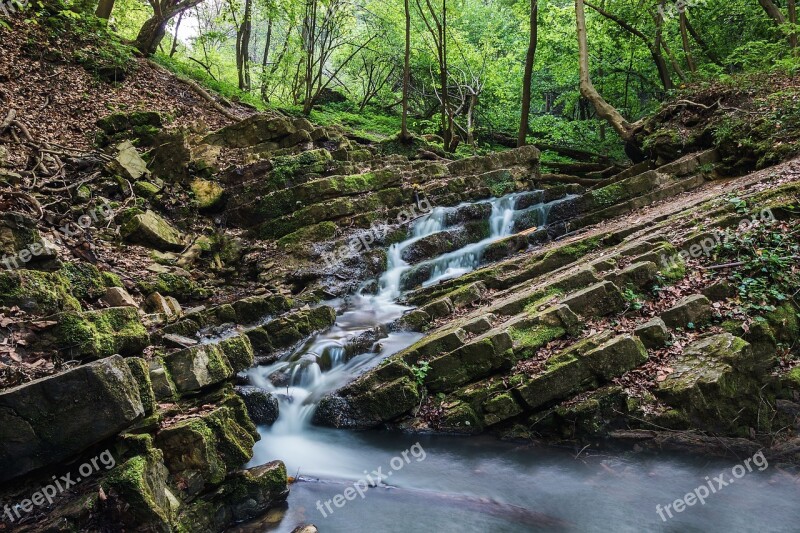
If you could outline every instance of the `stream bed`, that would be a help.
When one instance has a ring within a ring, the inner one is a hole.
[[[484,251],[493,243],[529,227],[546,227],[550,211],[558,202],[534,202],[529,193],[447,208],[438,208],[413,223],[407,239],[387,249],[387,269],[371,293],[365,290],[330,305],[338,308],[335,326],[314,336],[276,362],[249,370],[250,382],[273,393],[280,401],[280,414],[273,426],[259,428],[262,439],[255,445],[251,467],[277,459],[285,461],[289,475],[298,479],[291,487],[287,510],[274,510],[260,520],[234,529],[239,532],[290,532],[299,525],[313,523],[323,532],[378,532],[659,531],[692,532],[719,531],[800,532],[800,485],[790,474],[751,459],[751,471],[698,502],[678,512],[666,506],[705,485],[722,473],[730,481],[735,461],[706,460],[695,457],[638,454],[608,455],[503,442],[487,437],[461,437],[441,435],[415,435],[381,431],[342,431],[316,427],[311,422],[319,400],[422,337],[419,333],[391,330],[390,324],[410,309],[398,303],[406,289],[409,273],[425,272],[428,278],[419,280],[423,287],[470,272],[482,264]],[[463,222],[458,215],[462,210],[475,208],[487,214],[487,236],[413,265],[405,261],[409,248],[442,232],[458,231]],[[353,352],[354,340],[378,330],[383,331],[369,350]]]

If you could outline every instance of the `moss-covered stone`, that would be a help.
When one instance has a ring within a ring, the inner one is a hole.
[[[123,224],[120,230],[121,236],[131,242],[153,247],[162,251],[180,251],[184,249],[186,244],[183,235],[167,221],[152,211],[147,212],[133,216]]]
[[[150,295],[157,292],[163,296],[170,296],[181,299],[203,299],[210,296],[210,291],[201,287],[191,279],[185,276],[169,273],[161,273],[151,277],[137,281],[138,289],[145,295]]]
[[[141,321],[136,308],[130,307],[118,307],[80,313],[65,313],[57,316],[58,324],[55,330],[56,347],[73,357],[84,358],[104,358],[115,354],[132,355],[142,352],[150,343],[149,335]]]
[[[60,272],[69,284],[71,292],[76,298],[83,300],[95,300],[101,297],[105,294],[107,286],[106,281],[98,269],[93,265],[89,263],[65,263]]]
[[[81,305],[71,294],[68,280],[60,273],[51,273],[28,270],[21,270],[12,272],[0,271],[0,305],[8,307],[17,306],[27,312],[37,314],[52,314],[61,311],[80,311]]]
[[[125,361],[139,386],[139,393],[140,399],[145,411],[146,416],[152,414],[157,407],[156,398],[153,389],[150,377],[150,371],[148,363],[144,359],[137,357],[128,357]]]
[[[224,199],[225,191],[218,183],[211,181],[198,178],[191,182],[190,188],[197,203],[199,209],[204,210],[210,210],[219,207]]]
[[[162,451],[152,448],[149,452],[136,456],[117,466],[102,483],[103,489],[112,502],[118,502],[119,507],[114,505],[109,506],[112,514],[121,526],[152,531],[165,532],[169,531],[173,513],[167,493],[170,489],[167,483],[168,472],[164,465]]]
[[[242,299],[233,303],[233,308],[235,312],[235,320],[241,324],[251,324],[260,321],[266,317],[279,315],[288,310],[291,306],[291,301],[283,296],[277,295],[271,296],[254,296]]]
[[[246,335],[239,335],[220,342],[219,346],[229,363],[234,372],[239,372],[250,368],[254,363],[254,351],[249,339]]]
[[[164,364],[179,393],[184,394],[195,393],[206,387],[220,383],[232,377],[234,373],[223,352],[217,345],[201,345],[170,354],[164,358]]]
[[[139,385],[121,356],[116,356],[70,369],[65,372],[6,390],[0,395],[0,482],[33,470],[65,461],[84,450],[113,436],[144,416],[144,409],[140,398]]]

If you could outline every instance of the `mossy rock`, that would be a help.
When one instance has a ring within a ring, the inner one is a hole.
[[[99,270],[93,265],[89,263],[65,263],[60,272],[69,284],[72,294],[77,298],[81,300],[95,300],[103,296],[108,288],[106,280]]]
[[[104,358],[115,354],[128,355],[138,354],[150,344],[149,334],[142,323],[136,308],[130,307],[118,307],[81,313],[65,313],[57,317],[58,323],[55,329],[56,347],[73,357],[86,358]]]
[[[223,341],[219,343],[220,348],[231,366],[234,372],[239,372],[250,368],[254,363],[254,351],[249,338],[245,335],[240,335]]]
[[[104,491],[112,502],[119,502],[118,506],[110,505],[112,516],[122,525],[132,529],[165,532],[171,531],[171,524],[173,513],[167,493],[170,489],[167,483],[168,471],[164,465],[162,451],[153,448],[148,453],[134,457],[117,466],[102,483]]]
[[[151,277],[137,282],[137,286],[143,294],[148,295],[155,293],[159,293],[163,296],[171,296],[180,299],[204,299],[210,297],[210,291],[199,286],[192,280],[185,276],[169,273],[161,273]]]
[[[192,192],[195,200],[200,210],[213,210],[222,206],[225,194],[225,190],[218,183],[198,178],[193,181],[190,186]]]
[[[8,272],[0,271],[0,305],[7,307],[17,306],[26,312],[43,315],[56,313],[60,311],[80,311],[81,305],[71,294],[69,282],[62,273],[51,273],[28,270],[18,270],[20,271]]]

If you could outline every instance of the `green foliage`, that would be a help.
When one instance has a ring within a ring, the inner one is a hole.
[[[639,311],[643,308],[644,300],[637,292],[630,287],[626,287],[622,292],[622,296],[628,303],[628,307],[633,310]]]
[[[776,306],[792,298],[800,284],[800,273],[796,270],[797,260],[800,255],[800,240],[791,226],[781,222],[770,223],[757,221],[745,229],[739,229],[735,239],[728,239],[714,250],[712,257],[715,262],[736,264],[729,277],[737,286],[742,308],[747,314],[775,310]]]
[[[423,361],[416,365],[411,366],[411,370],[419,387],[422,388],[424,385],[424,383],[430,369],[430,365],[428,361]]]

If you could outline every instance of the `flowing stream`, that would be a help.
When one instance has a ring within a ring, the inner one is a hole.
[[[493,531],[800,531],[800,506],[796,505],[799,485],[770,471],[754,472],[704,506],[696,506],[664,523],[656,513],[656,504],[667,505],[705,482],[704,477],[734,465],[681,458],[579,457],[559,450],[531,449],[482,437],[416,436],[395,433],[338,431],[314,426],[310,423],[319,400],[385,359],[419,340],[421,333],[391,332],[366,352],[349,349],[353,341],[396,320],[410,309],[397,303],[403,292],[403,278],[414,266],[403,260],[405,250],[427,237],[459,227],[457,213],[465,205],[448,208],[438,207],[414,222],[405,241],[392,245],[387,252],[387,271],[380,277],[375,295],[362,291],[341,301],[327,303],[336,307],[339,313],[333,328],[314,336],[276,363],[250,370],[250,382],[275,394],[280,402],[280,418],[270,427],[262,427],[250,467],[276,459],[285,461],[289,474],[304,480],[292,486],[287,513],[271,513],[259,521],[237,528],[240,532],[291,531],[299,524],[315,523],[321,532]],[[487,246],[528,226],[545,226],[552,204],[538,202],[517,210],[521,195],[514,194],[484,202],[491,206],[488,237],[425,261],[429,275],[423,286],[463,275],[480,266]],[[391,471],[390,461],[406,451],[405,465],[342,507],[325,508],[324,504],[356,483],[366,486],[368,474],[382,466],[383,472]]]

